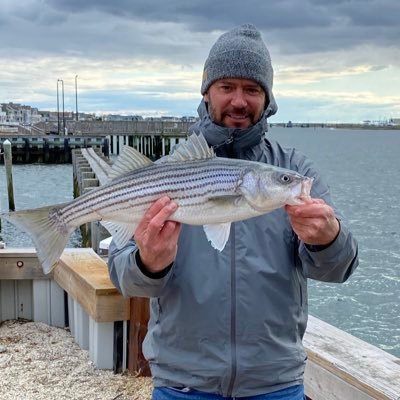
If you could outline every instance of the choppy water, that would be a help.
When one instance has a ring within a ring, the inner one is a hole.
[[[400,357],[400,163],[398,153],[400,149],[400,131],[371,131],[287,128],[272,128],[269,135],[285,145],[297,147],[316,162],[331,188],[333,200],[345,216],[359,243],[360,265],[349,281],[343,284],[331,284],[309,281],[309,299],[310,313],[350,333],[395,355]],[[72,165],[16,165],[13,168],[16,209],[35,207],[67,201],[73,198]],[[31,239],[3,220],[1,237],[9,247],[33,246]],[[7,201],[4,166],[0,166],[0,200],[3,211],[7,208]],[[68,244],[73,247],[80,245],[80,235],[76,231]]]
[[[400,180],[400,163],[399,159],[400,141],[400,131],[331,130],[327,129],[281,128],[272,128],[269,135],[283,144],[296,147],[315,161],[330,186],[333,200],[338,208],[342,211],[359,243],[359,251],[360,265],[348,282],[341,284],[328,284],[309,280],[309,309],[311,314],[399,357],[400,353]]]
[[[16,210],[20,209],[40,207],[48,205],[66,202],[73,199],[73,182],[72,165],[68,164],[58,164],[54,165],[44,164],[30,164],[28,165],[13,165],[14,198]],[[20,231],[11,224],[4,220],[1,220],[2,228],[0,234],[0,239],[6,243],[7,247],[33,247],[33,243],[27,234]],[[4,165],[0,165],[0,206],[3,211],[8,211],[8,202],[6,181]],[[67,246],[70,247],[79,247],[82,239],[78,230],[72,234]]]

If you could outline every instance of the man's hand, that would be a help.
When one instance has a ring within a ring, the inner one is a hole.
[[[321,199],[303,198],[305,204],[299,205],[286,205],[285,208],[288,214],[290,222],[294,231],[302,242],[311,245],[327,245],[334,241],[338,234],[340,229],[340,224],[336,217],[332,208]]]
[[[158,272],[163,270],[175,260],[177,249],[177,244],[181,227],[181,223],[167,220],[176,210],[178,205],[165,196],[156,201],[145,213],[135,232],[134,237],[139,250],[139,255],[142,262],[149,272]]]

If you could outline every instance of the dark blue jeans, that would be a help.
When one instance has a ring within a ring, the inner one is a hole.
[[[304,400],[304,385],[298,385],[289,388],[266,394],[247,397],[224,397],[220,395],[212,394],[198,391],[191,389],[186,389],[182,390],[165,387],[154,388],[152,398],[152,400],[236,400],[234,399],[241,400]]]

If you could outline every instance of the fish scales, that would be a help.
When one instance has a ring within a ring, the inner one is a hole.
[[[302,197],[310,195],[312,179],[292,171],[258,162],[216,157],[213,150],[209,148],[203,134],[190,136],[186,142],[179,144],[171,154],[154,163],[132,148],[125,148],[109,173],[109,183],[94,189],[68,203],[6,213],[0,215],[30,235],[36,247],[37,255],[45,273],[49,273],[57,263],[70,235],[80,224],[100,220],[109,231],[118,247],[122,247],[134,236],[137,225],[153,202],[165,194],[178,204],[177,210],[170,216],[171,220],[194,225],[203,225],[205,235],[216,250],[223,251],[229,236],[231,222],[242,220],[261,215],[287,204],[302,204]]]
[[[194,162],[162,164],[147,169],[123,178],[110,185],[102,187],[94,193],[90,192],[78,198],[76,202],[68,205],[60,210],[66,223],[76,221],[80,224],[87,222],[85,217],[90,219],[93,212],[108,214],[129,209],[133,211],[142,208],[163,195],[170,195],[173,200],[177,201],[180,206],[200,204],[204,204],[210,195],[216,196],[221,195],[233,194],[243,169],[238,165],[233,166],[217,159],[206,162]]]

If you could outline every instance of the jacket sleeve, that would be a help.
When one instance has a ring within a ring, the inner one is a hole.
[[[304,275],[308,278],[314,279],[327,282],[345,282],[352,274],[358,264],[358,248],[357,243],[351,233],[341,220],[340,222],[340,231],[334,242],[322,250],[313,251],[306,247],[304,243],[300,241],[299,250],[299,255],[302,265]]]
[[[311,246],[306,246],[303,242],[299,241],[299,257],[301,261],[304,277],[327,282],[343,282],[347,280],[358,265],[358,244],[347,226],[344,218],[334,205],[332,201],[329,188],[315,167],[313,162],[305,157],[297,154],[297,159],[296,163],[299,172],[303,174],[314,178],[311,194],[312,197],[322,199],[334,209],[336,216],[340,223],[340,231],[333,243],[322,249],[316,249]]]
[[[138,263],[137,256],[138,249],[134,241],[130,240],[127,245],[118,250],[113,240],[109,246],[108,264],[109,274],[111,280],[118,290],[126,297],[159,297],[161,296],[172,273],[173,265],[167,268],[164,273],[155,274],[145,273]]]

